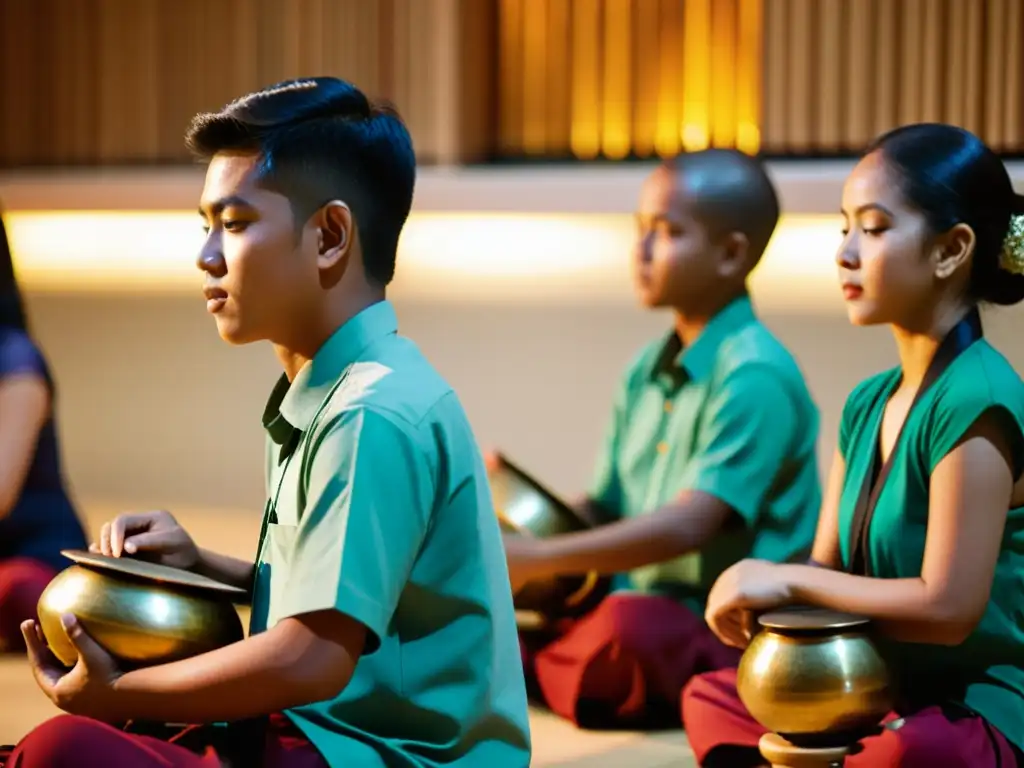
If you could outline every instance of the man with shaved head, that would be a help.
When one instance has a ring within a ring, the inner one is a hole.
[[[780,204],[761,163],[736,151],[709,150],[685,154],[663,164],[645,181],[639,200],[634,269],[638,294],[645,307],[671,309],[674,322],[670,332],[646,346],[628,368],[616,398],[607,439],[583,513],[598,524],[593,530],[543,539],[506,537],[506,553],[514,588],[537,579],[598,571],[612,577],[616,588],[590,615],[557,628],[538,645],[524,641],[526,673],[547,706],[583,727],[644,726],[669,716],[678,724],[680,691],[692,675],[736,663],[738,652],[719,643],[702,619],[708,592],[720,572],[744,557],[783,561],[806,558],[812,541],[821,494],[816,455],[819,417],[794,358],[756,317],[747,289],[747,278],[758,262],[777,224]]]

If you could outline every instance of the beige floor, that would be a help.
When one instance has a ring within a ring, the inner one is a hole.
[[[534,711],[531,718],[534,747],[533,766],[547,768],[683,768],[695,765],[684,734],[680,732],[646,734],[629,732],[582,732],[546,712]],[[34,726],[58,712],[36,687],[25,662],[19,658],[0,658],[0,744],[13,743]],[[249,513],[224,510],[209,512],[185,509],[175,509],[179,519],[203,545],[240,557],[251,557],[258,534],[258,517]],[[117,509],[115,505],[93,503],[82,505],[87,509],[90,527],[94,530]]]

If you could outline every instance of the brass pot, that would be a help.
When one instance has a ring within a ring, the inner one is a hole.
[[[489,472],[489,480],[493,499],[500,526],[505,533],[543,538],[585,530],[591,527],[587,521],[527,473],[500,453],[497,463]],[[582,576],[560,577],[541,580],[524,585],[513,598],[517,611],[527,614],[538,614],[548,619],[579,616],[593,609],[608,591],[609,581],[595,571]]]
[[[797,745],[818,746],[857,740],[880,721],[893,707],[892,690],[885,662],[867,632],[868,619],[820,609],[796,607],[767,613],[757,618],[761,628],[745,651],[738,668],[737,691],[742,702],[760,724]]]
[[[230,597],[242,591],[227,587],[212,589],[154,579],[145,572],[160,572],[161,566],[123,558],[117,569],[102,569],[95,564],[103,560],[102,556],[90,556],[95,565],[75,564],[59,573],[49,584],[40,598],[37,610],[43,634],[49,647],[58,660],[70,668],[77,661],[77,652],[69,640],[60,620],[61,614],[70,613],[76,616],[86,633],[126,668],[155,665],[179,660],[213,650],[242,639],[244,635],[240,619]],[[204,578],[189,574],[197,584]]]

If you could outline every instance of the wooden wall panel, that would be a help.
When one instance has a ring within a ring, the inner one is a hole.
[[[474,0],[0,0],[0,166],[187,162],[181,136],[194,113],[216,109],[238,95],[290,77],[332,74],[353,81],[370,95],[394,101],[409,126],[422,161],[472,160],[489,154],[493,112],[489,33],[494,25],[489,2]],[[467,67],[467,51],[475,58]]]
[[[500,154],[522,157],[562,157],[619,159],[673,154],[684,148],[734,145],[752,152],[758,150],[762,59],[762,0],[498,0],[498,125],[496,143]]]
[[[217,109],[235,96],[289,77],[331,74],[351,79],[370,94],[394,101],[411,129],[421,161],[449,163],[505,158],[603,159],[646,158],[715,145],[794,156],[854,153],[875,135],[896,125],[927,120],[957,123],[981,135],[997,152],[1024,153],[1024,0],[0,0],[0,167],[188,162],[180,139],[189,120],[198,111]]]
[[[764,43],[762,145],[765,152],[789,154],[829,154],[855,151],[877,134],[901,124],[934,120],[960,125],[978,134],[997,151],[1008,153],[1024,152],[1024,0],[764,0]]]

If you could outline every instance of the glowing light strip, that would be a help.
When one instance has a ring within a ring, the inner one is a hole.
[[[424,213],[412,215],[401,239],[395,297],[488,301],[633,301],[630,266],[634,234],[632,217],[620,214]],[[196,291],[201,281],[194,262],[203,238],[197,216],[190,212],[119,212],[105,211],[45,212],[11,211],[4,216],[19,276],[27,289],[38,291],[123,292],[143,293]],[[798,309],[839,305],[833,257],[840,238],[838,216],[785,216],[752,280],[761,301]]]

